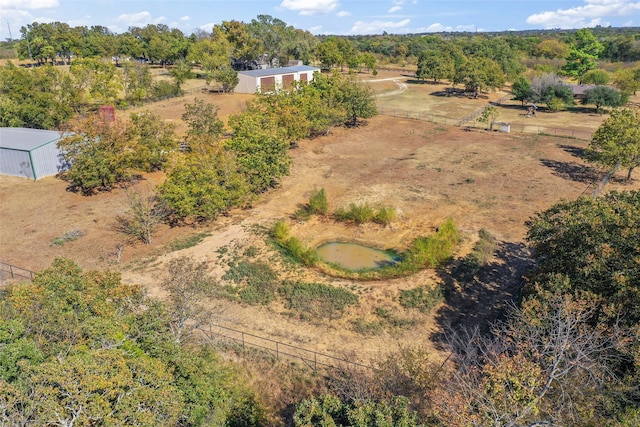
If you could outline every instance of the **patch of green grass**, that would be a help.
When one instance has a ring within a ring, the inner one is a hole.
[[[427,313],[434,307],[444,300],[442,288],[438,286],[432,289],[427,289],[424,287],[419,287],[401,291],[399,301],[404,308],[417,309],[423,313]]]
[[[252,305],[266,305],[275,299],[276,291],[278,287],[278,278],[276,273],[266,264],[246,261],[242,261],[235,263],[230,263],[230,267],[221,279],[231,281],[237,284],[245,285],[236,293],[241,301]]]
[[[355,332],[364,335],[378,335],[388,328],[399,329],[415,326],[417,322],[414,320],[401,317],[396,315],[390,310],[386,308],[378,307],[373,311],[377,319],[368,321],[362,318],[358,318],[351,322],[352,327]]]
[[[497,248],[496,238],[485,229],[481,229],[479,232],[479,239],[475,244],[471,252],[456,265],[451,272],[452,276],[462,282],[467,282],[471,281],[481,268],[487,265],[492,257]]]
[[[307,266],[312,266],[316,265],[318,258],[316,251],[304,244],[297,238],[289,235],[289,226],[283,221],[278,221],[273,226],[270,234],[278,246],[284,253],[288,257]]]
[[[348,305],[352,305],[358,303],[358,296],[350,291],[341,288],[319,283],[305,283],[301,282],[285,281],[278,291],[285,298],[285,307],[297,313],[301,318],[309,320],[330,319],[335,319],[341,317],[345,309]]]
[[[327,216],[329,207],[327,196],[323,187],[322,189],[314,191],[312,193],[309,200],[309,203],[301,206],[294,214],[294,218],[298,220],[302,220],[306,221],[313,215]]]
[[[72,230],[65,233],[61,236],[55,237],[51,242],[51,246],[63,246],[65,243],[74,241],[78,239],[85,234],[80,230]]]
[[[167,246],[170,251],[176,251],[185,249],[193,247],[199,244],[203,240],[207,237],[211,236],[211,233],[206,232],[202,232],[188,236],[184,238],[177,239],[167,244]]]
[[[345,221],[352,221],[357,224],[363,224],[371,221],[374,219],[375,215],[374,209],[366,202],[363,204],[350,204],[348,209],[341,208],[337,210],[334,215],[338,220]]]
[[[384,330],[384,322],[380,320],[368,321],[362,318],[357,318],[351,322],[352,327],[354,332],[367,336],[377,335],[381,334]]]
[[[388,225],[395,220],[397,214],[396,209],[392,207],[382,206],[375,215],[374,220],[376,222],[384,225]]]

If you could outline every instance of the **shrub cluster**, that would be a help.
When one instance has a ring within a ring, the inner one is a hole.
[[[289,226],[282,221],[277,221],[271,229],[271,236],[280,248],[284,250],[287,255],[293,259],[307,266],[312,266],[316,265],[318,258],[316,251],[306,245],[297,238],[289,235]]]
[[[335,211],[335,218],[342,221],[351,221],[357,224],[363,224],[369,222],[374,222],[386,225],[390,224],[396,217],[396,212],[395,208],[388,206],[380,207],[377,211],[366,202],[363,204],[350,204],[348,209],[341,208]]]
[[[285,281],[279,289],[279,293],[286,299],[285,307],[299,314],[302,319],[320,319],[325,318],[332,319],[339,318],[343,313],[346,307],[357,303],[359,299],[357,295],[347,290],[319,283],[309,283]]]

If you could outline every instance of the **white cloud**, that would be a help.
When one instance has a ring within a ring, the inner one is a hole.
[[[60,4],[58,0],[0,0],[0,8],[5,9],[34,9],[51,8],[56,7]]]
[[[315,26],[308,28],[308,31],[313,34],[319,34],[319,33],[322,28],[322,26],[320,25],[316,26]]]
[[[336,14],[339,17],[344,17],[351,16],[351,12],[345,11],[341,11]]]
[[[402,10],[402,6],[397,5],[392,7],[388,10],[388,13],[393,13]]]
[[[573,28],[592,27],[598,25],[606,25],[603,19],[607,17],[618,16],[632,16],[640,12],[640,2],[636,2],[628,0],[585,0],[585,5],[567,9],[559,9],[555,11],[546,11],[529,16],[526,21],[529,24],[545,28]]]
[[[283,0],[279,7],[294,11],[298,11],[300,15],[305,15],[309,16],[313,15],[330,13],[337,9],[339,5],[338,0]]]
[[[419,29],[416,33],[420,33],[427,32],[427,33],[434,32],[476,32],[476,31],[480,32],[485,31],[481,28],[478,28],[474,25],[468,25],[446,26],[439,23],[435,23],[423,29]]]
[[[392,31],[404,28],[410,23],[410,19],[405,19],[397,22],[389,21],[370,21],[372,22],[357,21],[353,26],[349,32],[351,34],[378,34],[384,31]]]
[[[188,16],[183,16],[179,18],[179,21],[184,22],[190,21],[190,17]]]
[[[198,26],[198,29],[211,33],[212,32],[215,25],[217,25],[217,23],[209,23]]]
[[[116,18],[116,22],[123,25],[127,27],[142,27],[146,26],[150,24],[157,24],[166,21],[166,18],[162,16],[157,18],[153,18],[150,12],[146,11],[136,13],[128,14],[121,14]]]

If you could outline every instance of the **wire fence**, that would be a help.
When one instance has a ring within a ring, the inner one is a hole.
[[[0,282],[4,280],[11,279],[27,279],[32,280],[35,276],[35,272],[22,268],[16,266],[8,263],[0,262]]]
[[[340,368],[346,366],[361,368],[372,369],[372,367],[356,362],[296,346],[242,331],[218,325],[210,325],[209,328],[203,331],[210,341],[223,341],[230,342],[240,347],[244,350],[249,348],[265,351],[272,355],[277,360],[283,358],[287,358],[301,361],[306,365],[316,370],[320,367]]]
[[[510,96],[506,96],[470,114],[461,118],[457,118],[442,116],[424,112],[418,112],[386,107],[382,106],[378,107],[378,113],[384,115],[399,118],[404,118],[451,125],[461,127],[470,123],[474,123],[476,118],[480,116],[486,108],[493,104],[501,105]],[[565,137],[583,140],[591,140],[593,133],[585,130],[561,128],[534,124],[514,123],[510,123],[510,132],[527,133],[531,133]]]

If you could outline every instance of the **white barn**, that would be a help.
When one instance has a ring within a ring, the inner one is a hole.
[[[296,66],[264,69],[240,71],[238,73],[239,82],[234,90],[237,93],[247,93],[252,94],[258,92],[268,92],[283,89],[287,89],[292,86],[294,81],[309,82],[313,80],[314,73],[321,70],[315,67],[303,65]]]
[[[57,142],[61,138],[62,134],[56,131],[22,128],[0,128],[0,174],[26,177],[35,180],[48,176],[55,175],[64,169],[57,146]]]

